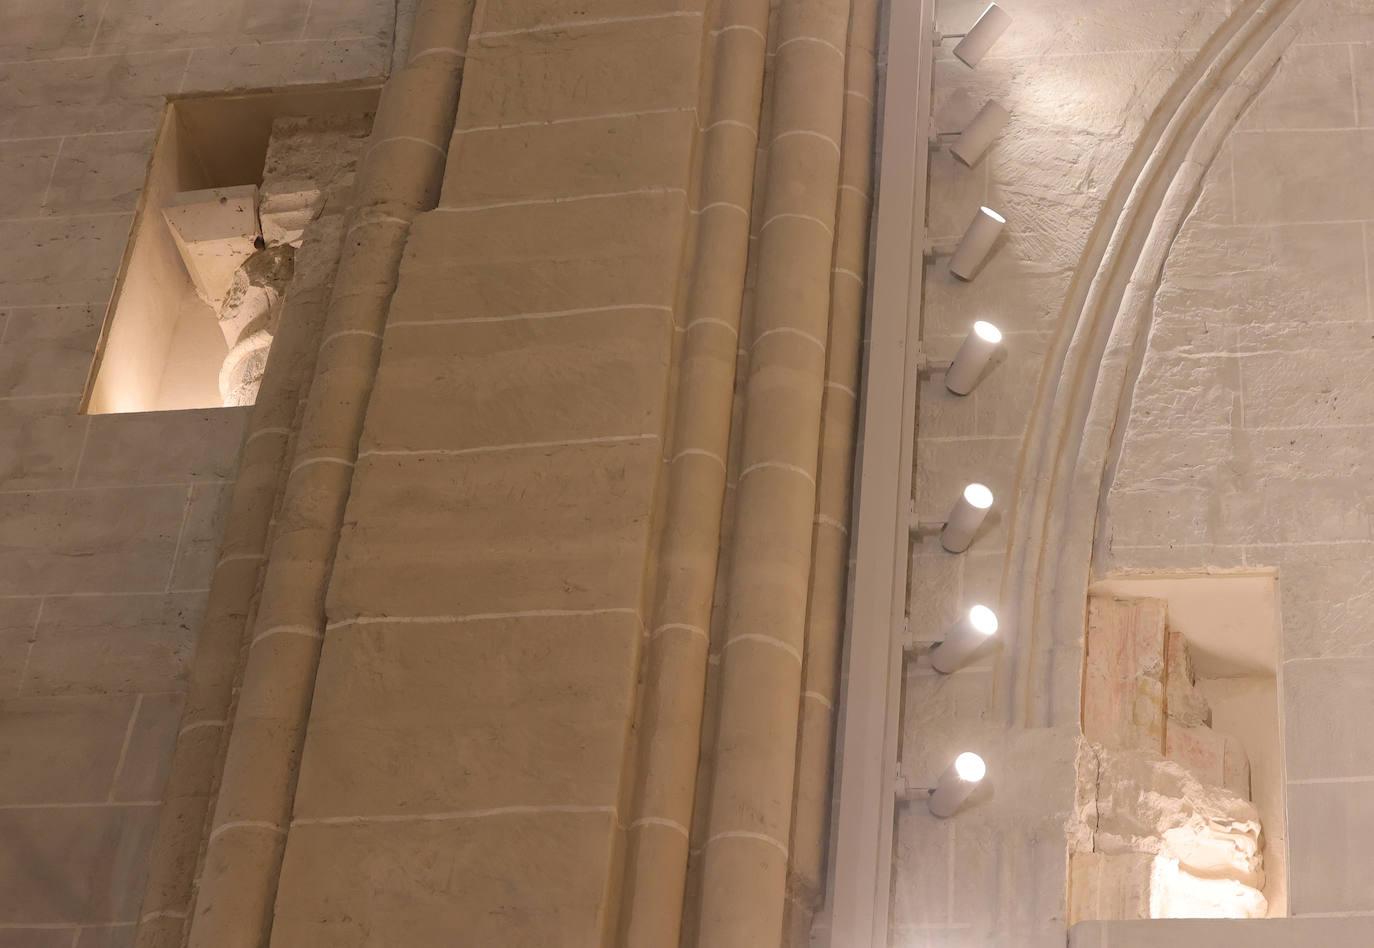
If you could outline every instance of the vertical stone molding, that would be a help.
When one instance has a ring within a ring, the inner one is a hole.
[[[187,943],[200,948],[261,946],[271,929],[273,908],[324,626],[324,596],[331,572],[364,413],[380,349],[380,339],[410,221],[437,201],[443,157],[457,97],[460,55],[416,58],[387,83],[357,180],[356,209],[348,225],[324,323],[316,368],[305,404],[265,573],[205,852]],[[423,49],[437,42],[457,51],[467,33],[468,9],[435,1],[417,13],[412,47]]]
[[[273,515],[280,503],[294,426],[313,371],[330,288],[340,255],[346,208],[331,209],[309,226],[286,297],[283,314],[248,426],[242,456],[192,668],[186,707],[178,735],[153,850],[135,943],[138,948],[181,948],[192,895],[192,884],[222,760],[227,721],[241,664],[245,634],[254,614]]]
[[[638,694],[658,517],[686,609],[701,609],[692,578],[677,571],[715,553],[710,452],[731,392],[713,363],[733,356],[730,275],[746,245],[725,204],[692,214],[695,147],[707,20],[700,9],[624,8],[589,18],[569,9],[481,2],[476,7],[439,206],[415,222],[386,328],[327,605],[329,615],[271,937],[276,945],[451,945],[457,932],[471,944],[607,944],[623,924],[637,926],[629,943],[654,944],[651,927],[674,929],[671,852],[649,888],[625,883]],[[727,144],[707,188],[721,202],[747,201],[735,162],[752,160],[747,80],[736,85],[716,137]],[[672,832],[673,812],[645,793],[645,821],[632,832]],[[671,384],[676,369],[692,403],[673,439]],[[684,271],[693,225],[721,241],[702,247],[701,269]],[[640,917],[621,920],[622,888],[635,891]],[[667,733],[665,767],[680,767],[678,735]],[[695,516],[662,513],[661,501],[685,505]],[[684,305],[683,279],[697,282],[698,299]]]
[[[708,792],[697,945],[718,947],[780,944],[783,930],[808,597],[827,346],[844,94],[849,5],[823,0],[786,1],[779,10],[763,209],[759,233],[755,300],[744,401],[739,476],[724,606],[726,615],[712,775]]]
[[[696,136],[700,165],[692,195],[696,210],[680,320],[671,434],[666,451],[655,578],[644,659],[644,682],[639,700],[634,786],[628,816],[626,865],[618,945],[671,948],[679,944],[709,652],[709,631],[727,473],[735,370],[749,241],[760,102],[764,78],[768,5],[737,1],[722,3],[709,29]]]
[[[809,592],[791,834],[789,845],[789,883],[784,945],[809,945],[813,918],[822,906],[829,835],[834,743],[840,699],[840,677],[850,563],[850,518],[857,433],[861,364],[867,298],[868,238],[873,199],[874,141],[879,4],[873,0],[851,0],[846,51],[843,125],[831,283],[830,316],[813,537],[811,586]]]

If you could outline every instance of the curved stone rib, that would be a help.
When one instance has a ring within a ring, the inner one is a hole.
[[[1114,472],[1148,335],[1155,291],[1172,245],[1199,192],[1204,174],[1245,106],[1264,83],[1296,35],[1295,14],[1304,0],[1250,0],[1233,13],[1164,97],[1112,189],[1078,269],[1043,374],[1025,438],[1002,599],[1018,633],[999,667],[999,709],[1009,726],[1069,725],[1077,723],[1081,640],[1097,527]]]

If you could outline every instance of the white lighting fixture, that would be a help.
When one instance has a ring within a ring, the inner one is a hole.
[[[986,764],[980,756],[970,751],[958,755],[940,778],[929,799],[929,807],[933,815],[941,819],[953,816],[964,804],[986,775]]]
[[[971,280],[992,249],[1006,222],[1004,217],[987,207],[981,206],[965,232],[949,262],[949,271],[957,277],[966,281]]]
[[[952,154],[970,168],[975,165],[1010,119],[1010,112],[997,102],[990,100],[982,108],[951,146]]]
[[[1009,26],[1012,20],[1012,16],[995,3],[991,3],[952,51],[955,56],[970,67],[976,67]]]
[[[952,509],[940,534],[940,543],[945,550],[952,553],[962,553],[969,547],[975,534],[985,519],[994,499],[990,489],[978,482],[967,485]]]
[[[985,368],[1002,340],[1002,333],[995,325],[981,320],[976,322],[962,344],[945,375],[946,389],[957,395],[968,395],[977,384]]]
[[[949,674],[964,666],[973,656],[998,631],[998,620],[996,614],[985,605],[975,605],[951,629],[946,639],[930,652],[931,665],[940,673]]]

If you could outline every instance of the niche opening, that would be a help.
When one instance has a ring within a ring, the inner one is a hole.
[[[103,413],[187,409],[251,403],[270,342],[273,322],[290,284],[293,244],[299,247],[301,227],[319,213],[328,189],[351,177],[364,145],[381,87],[372,83],[170,98],[165,109],[144,186],[88,382],[82,412]]]
[[[1079,757],[1080,838],[1071,865],[1071,920],[1097,919],[1287,916],[1287,877],[1285,775],[1280,712],[1280,609],[1276,571],[1262,570],[1138,573],[1113,576],[1091,585],[1083,718],[1087,755]],[[1258,813],[1263,877],[1246,877],[1245,850],[1253,844],[1254,814]]]

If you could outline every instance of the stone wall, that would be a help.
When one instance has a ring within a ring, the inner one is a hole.
[[[999,607],[1023,440],[1046,358],[1103,204],[1162,96],[1235,5],[1209,3],[1143,4],[1120,0],[1066,5],[1007,0],[1015,22],[975,71],[950,56],[948,42],[937,55],[934,78],[934,131],[960,130],[990,96],[998,98],[1012,113],[1009,126],[978,165],[967,169],[943,149],[932,154],[927,235],[934,242],[960,235],[982,203],[1007,216],[1006,232],[983,269],[970,284],[950,276],[941,257],[927,262],[922,334],[924,348],[933,359],[949,359],[975,319],[989,319],[1005,332],[1004,356],[971,395],[962,398],[948,393],[938,372],[920,390],[914,489],[917,519],[940,522],[964,485],[974,479],[990,486],[998,498],[986,526],[965,555],[949,555],[932,536],[914,541],[910,577],[910,624],[917,641],[940,641],[960,610],[979,602]],[[960,750],[978,750],[988,761],[992,793],[986,802],[949,820],[937,820],[920,804],[899,807],[892,921],[894,944],[924,946],[1063,945],[1066,932],[1064,827],[1073,803],[1075,731],[1022,728],[998,685],[1001,658],[995,653],[951,676],[939,676],[923,661],[907,663],[901,751],[904,771],[917,785],[938,775]],[[937,27],[953,33],[972,23],[985,5],[977,0],[947,0],[937,7]],[[1010,623],[1000,634],[1009,642],[1023,633]]]
[[[1108,569],[1277,566],[1282,612],[1280,683],[1285,727],[1292,914],[1367,914],[1374,909],[1374,745],[1366,724],[1374,699],[1374,617],[1368,609],[1373,571],[1371,468],[1374,463],[1374,412],[1368,369],[1374,346],[1369,276],[1374,200],[1365,171],[1374,159],[1374,9],[1349,0],[1307,0],[1301,34],[1223,148],[1168,259],[1102,532]]]
[[[395,7],[389,0],[169,4],[158,0],[64,0],[0,6],[0,326],[0,946],[110,948],[132,943],[147,859],[184,690],[247,417],[243,409],[83,417],[77,411],[167,94],[379,77],[390,67]]]

